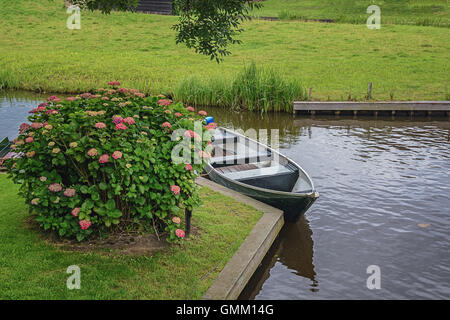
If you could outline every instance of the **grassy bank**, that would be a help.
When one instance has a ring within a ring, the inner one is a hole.
[[[147,92],[157,93],[162,92],[178,94],[182,98],[195,95],[195,91],[182,93],[193,77],[210,86],[213,78],[217,86],[217,92],[226,90],[241,72],[254,61],[259,68],[272,69],[287,83],[296,83],[304,88],[312,87],[312,99],[317,100],[331,100],[364,99],[369,81],[373,83],[373,98],[379,100],[442,100],[450,93],[448,54],[450,47],[448,40],[449,30],[445,28],[393,25],[383,25],[381,30],[368,30],[365,25],[308,23],[293,21],[267,21],[255,20],[244,24],[245,31],[240,37],[244,44],[231,47],[232,54],[220,65],[210,60],[174,43],[174,32],[169,28],[176,22],[177,17],[127,13],[113,13],[108,16],[98,13],[82,12],[81,30],[68,30],[65,25],[68,16],[61,7],[60,1],[50,0],[27,1],[23,0],[12,1],[0,0],[0,87],[53,92],[79,92],[102,86],[109,80],[119,78],[125,87],[134,87]],[[211,104],[228,105],[229,100],[220,101],[220,95],[216,94]]]
[[[0,234],[2,240],[0,244],[0,299],[200,299],[226,263],[243,241],[257,220],[261,217],[261,212],[214,192],[207,188],[202,188],[201,195],[205,204],[193,212],[193,225],[200,228],[199,233],[178,245],[174,245],[152,256],[130,256],[111,253],[64,251],[43,240],[42,235],[26,223],[28,215],[22,200],[17,195],[17,186],[11,183],[4,174],[0,174]],[[69,265],[78,265],[81,270],[81,290],[67,290],[66,281],[69,276],[65,271]]]
[[[427,26],[450,27],[450,6],[447,0],[401,0],[379,1],[356,0],[264,0],[262,8],[253,13],[256,16],[277,17],[281,19],[326,19],[341,23],[365,23],[369,15],[365,12],[368,6],[374,4],[379,6],[381,10],[382,23],[387,24],[421,25]]]

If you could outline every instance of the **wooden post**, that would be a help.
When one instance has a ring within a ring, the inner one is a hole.
[[[187,209],[185,211],[185,219],[186,229],[185,236],[188,238],[191,230],[191,223],[192,211]]]
[[[358,112],[359,111],[355,110],[353,112],[354,117],[356,117]]]
[[[369,82],[368,91],[368,100],[370,100],[372,96],[371,97],[372,89],[372,82]]]

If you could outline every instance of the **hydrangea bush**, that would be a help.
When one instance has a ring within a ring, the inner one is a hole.
[[[201,121],[205,115],[204,111],[198,112],[191,107],[186,108],[180,103],[175,104],[162,96],[148,97],[134,89],[119,88],[120,82],[109,82],[110,88],[63,99],[53,96],[30,112],[29,122],[20,126],[20,134],[12,146],[22,157],[6,161],[8,169],[14,181],[21,184],[20,192],[34,213],[39,224],[46,230],[53,230],[63,237],[76,238],[80,241],[91,236],[117,231],[148,230],[167,231],[169,242],[184,237],[180,219],[177,215],[182,208],[191,210],[200,203],[194,178],[203,170],[204,162],[210,155],[210,126],[202,127],[201,151],[195,151],[193,138],[191,161],[176,164],[172,159],[171,154],[179,139],[172,139],[173,130],[184,130],[186,137],[192,137],[195,121]]]

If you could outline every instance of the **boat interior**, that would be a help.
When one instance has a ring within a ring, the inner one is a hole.
[[[297,166],[281,155],[272,151],[262,144],[256,142],[222,129],[217,129],[214,138],[213,144],[214,148],[210,164],[217,171],[227,178],[253,186],[267,189],[288,192],[308,192],[312,191],[312,186],[309,178]]]

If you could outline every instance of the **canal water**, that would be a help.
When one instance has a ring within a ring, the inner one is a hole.
[[[242,299],[450,299],[450,122],[445,119],[409,118],[315,117],[275,114],[261,115],[256,113],[238,112],[227,109],[205,109],[222,126],[233,129],[279,129],[280,150],[302,166],[312,178],[321,196],[298,223],[286,224],[242,294]],[[6,136],[15,138],[19,124],[26,120],[28,110],[36,106],[44,97],[27,93],[0,94],[0,139]],[[367,280],[371,275],[367,270],[374,266],[380,270],[380,289],[368,289]]]

